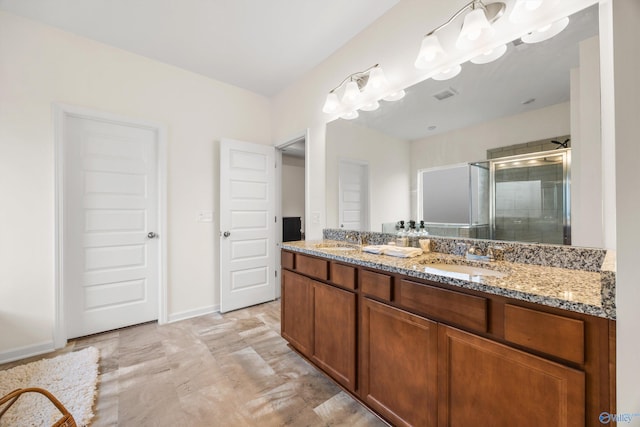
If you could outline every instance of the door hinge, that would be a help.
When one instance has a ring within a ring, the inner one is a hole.
[[[277,223],[277,216],[274,217],[274,222]]]
[[[278,273],[276,269],[274,272],[275,272],[275,277],[277,278],[278,277]]]

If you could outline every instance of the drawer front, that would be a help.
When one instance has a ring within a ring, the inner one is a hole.
[[[328,280],[328,261],[299,254],[296,254],[295,261],[295,267],[296,271],[320,280]]]
[[[354,290],[357,288],[356,281],[356,268],[349,266],[335,263],[331,263],[330,270],[330,278],[331,282],[337,285],[345,288]]]
[[[362,292],[367,295],[379,298],[386,301],[391,301],[392,297],[392,276],[387,275],[364,270],[361,270],[361,282]]]
[[[487,332],[488,321],[487,316],[487,299],[413,282],[406,280],[401,280],[396,297],[396,302],[402,306],[438,320],[479,332]]]
[[[580,364],[584,363],[585,344],[584,329],[584,321],[578,320],[508,304],[505,307],[504,320],[505,340],[517,344],[571,361]]]
[[[282,268],[290,269],[294,269],[294,254],[290,252],[282,251],[281,252],[281,264]]]

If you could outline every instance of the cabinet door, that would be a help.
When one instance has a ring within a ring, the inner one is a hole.
[[[335,287],[314,281],[313,287],[314,291],[314,350],[312,359],[324,370],[343,386],[352,391],[356,390],[356,308],[357,298],[355,293],[339,289]]]
[[[309,357],[311,356],[313,348],[313,291],[311,279],[283,269],[282,278],[281,324],[281,334],[287,340],[300,352]]]
[[[436,392],[437,368],[437,323],[369,299],[362,298],[362,321],[361,396],[365,402],[396,426],[436,426],[437,410]]]
[[[440,398],[438,412],[439,426],[463,427],[482,425],[496,427],[585,426],[585,380],[584,373],[510,347],[450,327],[439,325],[439,374],[438,381]]]

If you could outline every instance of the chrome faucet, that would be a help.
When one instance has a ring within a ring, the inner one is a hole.
[[[351,233],[346,233],[345,237],[345,241],[346,241],[353,244],[362,245],[362,237],[361,233],[357,232],[349,232]]]

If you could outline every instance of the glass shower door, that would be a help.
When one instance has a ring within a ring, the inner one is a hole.
[[[491,164],[493,197],[492,198],[492,224],[493,238],[497,240],[505,240],[557,244],[570,244],[569,199],[568,171],[569,167],[569,150],[554,150],[550,151],[492,160]]]

